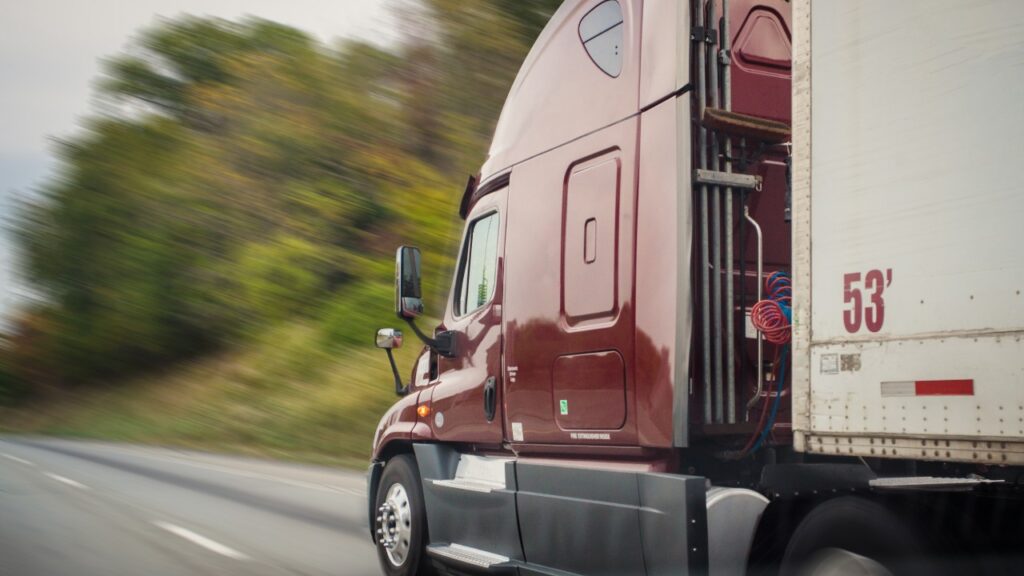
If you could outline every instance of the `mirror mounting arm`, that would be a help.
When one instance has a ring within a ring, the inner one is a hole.
[[[451,331],[443,331],[436,334],[434,338],[427,336],[415,323],[414,319],[410,318],[404,318],[418,338],[427,346],[442,356],[452,359],[456,354],[456,346],[455,333]]]
[[[393,353],[391,348],[385,349],[393,373],[395,385],[395,393],[399,396],[405,396],[409,390],[409,386],[402,383],[400,374],[394,359]]]

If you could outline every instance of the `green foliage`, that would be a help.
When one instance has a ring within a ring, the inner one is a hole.
[[[23,395],[25,384],[17,375],[8,355],[0,351],[0,405],[5,405],[12,404]]]
[[[99,89],[105,112],[88,120],[81,134],[60,145],[61,172],[17,222],[31,282],[45,295],[44,303],[21,319],[22,333],[12,341],[0,367],[0,397],[26,382],[53,388],[146,377],[184,359],[243,351],[246,364],[224,389],[273,388],[279,381],[333,381],[327,369],[341,351],[361,358],[378,327],[394,325],[392,282],[394,249],[402,243],[421,246],[424,256],[424,288],[430,314],[441,314],[462,224],[456,213],[467,174],[482,162],[501,102],[527,49],[558,2],[553,0],[427,0],[404,8],[407,17],[419,19],[413,33],[392,49],[351,41],[328,49],[297,30],[258,19],[238,23],[192,16],[163,22],[143,32],[131,53],[107,60]],[[385,392],[391,375],[379,357],[373,372]],[[358,396],[378,409],[388,404],[386,397],[365,391]],[[332,431],[330,402],[319,416],[303,413]],[[252,397],[225,393],[225,398],[252,403]],[[401,352],[409,362],[414,350]]]
[[[315,302],[321,288],[322,269],[331,265],[322,259],[323,253],[312,243],[294,236],[275,237],[267,242],[249,244],[243,248],[238,262],[240,291],[236,294],[245,308],[260,311],[263,320],[280,320],[303,312],[310,302]]]
[[[367,282],[344,288],[325,309],[323,317],[323,342],[334,348],[342,348],[348,346],[367,346],[373,343],[377,327],[383,327],[396,324],[397,320],[394,311],[394,293],[392,284],[380,282]]]

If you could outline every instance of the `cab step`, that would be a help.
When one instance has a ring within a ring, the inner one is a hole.
[[[445,480],[432,480],[433,485],[454,489],[485,493],[489,493],[495,490],[504,490],[506,486],[502,483],[492,482],[465,478],[457,478]]]
[[[506,478],[506,464],[512,460],[502,457],[489,457],[464,454],[460,456],[454,478],[430,480],[434,485],[454,489],[486,493],[498,490],[505,490],[507,485]]]
[[[426,551],[431,557],[445,564],[452,565],[456,568],[468,569],[474,572],[493,573],[515,573],[516,567],[508,557],[463,545],[453,543],[444,545],[437,544],[427,546]]]

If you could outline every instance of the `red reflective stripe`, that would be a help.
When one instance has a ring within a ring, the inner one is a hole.
[[[915,395],[919,396],[940,395],[944,396],[957,395],[963,395],[974,396],[974,383],[972,379],[961,379],[959,380],[939,380],[915,381]]]

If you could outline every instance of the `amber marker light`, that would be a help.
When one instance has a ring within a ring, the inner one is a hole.
[[[429,415],[431,411],[429,406],[425,404],[417,406],[417,410],[418,417],[425,418]]]

